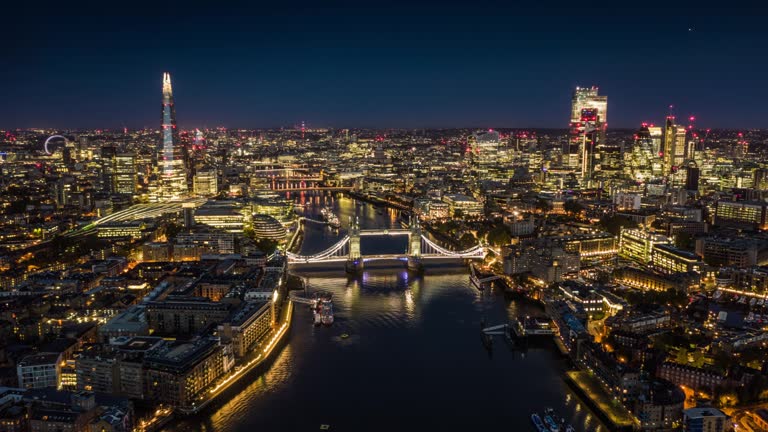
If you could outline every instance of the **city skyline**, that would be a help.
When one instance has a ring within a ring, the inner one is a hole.
[[[183,129],[211,127],[258,128],[285,126],[302,122],[319,127],[427,128],[432,127],[486,127],[567,128],[569,91],[578,86],[596,86],[611,98],[611,129],[637,127],[641,122],[662,123],[670,104],[681,117],[694,115],[709,128],[768,128],[763,101],[768,96],[761,80],[766,61],[752,51],[768,36],[758,23],[765,12],[757,8],[726,11],[698,7],[692,12],[681,6],[666,9],[663,17],[651,9],[631,8],[605,10],[561,8],[551,12],[539,9],[426,3],[418,7],[348,5],[320,10],[309,6],[184,11],[170,19],[163,16],[173,5],[158,8],[154,15],[118,14],[113,10],[50,9],[32,18],[31,11],[21,10],[10,27],[10,67],[4,70],[1,87],[9,103],[0,109],[3,128],[154,128],[157,78],[164,70],[172,73],[184,107],[179,126]],[[572,22],[573,13],[587,15],[595,26],[585,26]]]

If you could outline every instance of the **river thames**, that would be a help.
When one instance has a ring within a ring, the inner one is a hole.
[[[175,423],[171,431],[314,431],[319,430],[364,432],[373,430],[402,431],[533,431],[529,414],[550,407],[570,421],[579,431],[607,431],[561,378],[568,365],[551,340],[533,342],[525,352],[511,350],[500,337],[489,353],[480,340],[480,323],[502,324],[520,314],[542,314],[540,307],[526,302],[505,300],[501,294],[479,291],[470,284],[468,269],[457,265],[452,268],[427,269],[421,276],[406,272],[404,268],[372,269],[350,278],[342,270],[302,273],[308,291],[326,290],[333,294],[335,322],[331,327],[313,327],[309,310],[297,304],[289,340],[266,373],[241,386],[242,392],[194,417]],[[317,224],[307,224],[301,254],[314,253],[329,247],[344,235],[349,219],[357,213],[362,228],[401,228],[397,212],[329,195],[298,196],[297,202],[307,204],[298,210],[315,219],[324,205],[333,207],[344,225],[339,231]],[[405,252],[407,237],[365,238],[362,243],[363,254]]]

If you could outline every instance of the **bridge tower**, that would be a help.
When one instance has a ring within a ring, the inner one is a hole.
[[[355,273],[361,271],[363,268],[363,263],[360,244],[360,230],[358,218],[355,216],[351,221],[348,234],[349,238],[349,253],[348,260],[346,264],[346,270],[350,273]]]
[[[422,269],[421,256],[421,229],[417,218],[415,221],[411,216],[409,226],[410,230],[409,237],[407,264],[409,270],[419,271]]]

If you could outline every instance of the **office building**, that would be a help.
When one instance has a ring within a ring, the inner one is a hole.
[[[163,79],[162,122],[160,151],[158,157],[158,171],[159,183],[155,200],[161,202],[182,198],[187,195],[188,190],[187,179],[187,167],[185,163],[184,151],[180,142],[176,121],[176,116],[170,74],[165,72]]]
[[[676,248],[668,244],[657,244],[652,248],[651,259],[651,264],[654,269],[665,274],[671,274],[693,272],[701,272],[704,265],[699,256],[694,253]]]
[[[758,201],[731,201],[719,200],[717,204],[715,216],[715,225],[720,226],[730,227],[754,230],[762,229],[766,229],[766,203]]]
[[[499,161],[499,153],[500,137],[498,132],[491,130],[473,133],[468,139],[469,146],[477,174],[480,179],[489,179],[493,177],[494,168],[498,167]]]
[[[114,157],[113,173],[112,188],[112,192],[117,194],[134,195],[137,189],[137,179],[136,158],[134,154],[130,153],[117,153]]]
[[[685,126],[676,124],[674,116],[669,116],[666,120],[663,139],[663,147],[662,154],[664,162],[664,175],[668,175],[676,171],[682,167],[688,155],[686,153],[686,130]]]
[[[197,196],[207,197],[216,195],[218,192],[218,176],[216,170],[208,168],[197,171],[193,178],[193,193]]]
[[[755,239],[743,238],[719,237],[705,237],[696,240],[696,252],[703,257],[704,261],[711,265],[743,268],[758,265],[758,243]]]
[[[649,232],[639,229],[625,229],[621,231],[620,235],[619,250],[618,255],[622,258],[635,261],[642,264],[646,264],[651,261],[651,254],[654,246],[662,244],[669,244],[670,242],[666,236]]]
[[[596,153],[599,146],[606,144],[607,113],[607,96],[599,96],[597,87],[585,88],[577,87],[573,94],[571,111],[569,141],[567,150],[564,155],[564,165],[577,170],[585,185],[589,184],[594,174],[597,162]]]

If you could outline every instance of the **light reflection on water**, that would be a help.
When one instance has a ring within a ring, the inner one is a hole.
[[[332,327],[312,327],[310,313],[304,306],[297,306],[289,341],[268,371],[247,385],[232,399],[174,427],[174,431],[288,431],[319,430],[321,424],[329,424],[331,431],[483,430],[488,431],[531,431],[530,413],[550,406],[566,417],[579,430],[604,430],[570,391],[562,378],[565,363],[551,342],[532,343],[527,352],[513,351],[499,338],[490,354],[483,348],[479,336],[480,322],[490,325],[503,323],[516,315],[542,313],[536,306],[515,302],[509,303],[498,295],[482,293],[471,286],[465,269],[414,276],[398,269],[369,271],[351,278],[341,272],[305,275],[308,291],[325,290],[333,293],[336,321]],[[366,205],[358,206],[351,200],[336,200],[332,203],[340,213],[359,211],[367,216],[364,223],[396,222],[395,213],[379,214]],[[311,248],[332,244],[336,234],[323,233],[311,231],[303,247]]]

